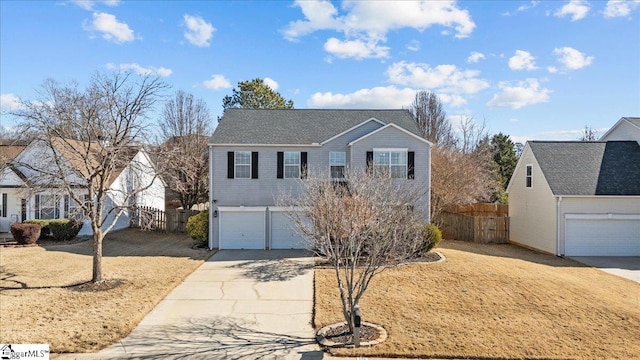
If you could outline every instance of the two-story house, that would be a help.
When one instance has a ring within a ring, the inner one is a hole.
[[[415,208],[424,213],[425,223],[429,220],[430,155],[431,143],[421,137],[412,115],[406,110],[320,110],[304,109],[270,110],[227,109],[209,142],[210,208],[209,244],[211,248],[230,249],[276,249],[305,248],[305,243],[293,229],[283,209],[276,206],[276,197],[283,192],[294,193],[299,192],[307,172],[324,171],[337,180],[349,169],[365,169],[369,163],[378,169],[386,168],[388,176],[413,182],[418,186],[424,186],[425,194]]]

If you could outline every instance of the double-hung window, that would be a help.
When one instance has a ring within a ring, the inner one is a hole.
[[[251,179],[251,151],[235,151],[235,179]]]
[[[295,179],[299,179],[301,172],[301,161],[300,152],[284,152],[284,178]]]
[[[330,165],[331,179],[343,179],[345,175],[346,161],[346,152],[330,152],[330,160],[329,158]]]
[[[35,195],[35,219],[56,219],[60,217],[60,202],[58,197],[54,195],[49,195],[44,194],[40,195]]]
[[[408,174],[408,158],[406,149],[374,149],[373,154],[373,163],[374,175],[379,176],[389,176],[392,178],[402,178],[406,179]]]
[[[532,188],[532,165],[526,165],[526,187],[528,188]]]

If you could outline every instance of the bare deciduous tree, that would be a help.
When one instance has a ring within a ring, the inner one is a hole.
[[[338,284],[344,318],[352,332],[354,327],[354,309],[369,286],[373,277],[389,265],[404,261],[420,253],[427,240],[423,213],[428,210],[414,207],[423,202],[418,200],[426,196],[425,186],[412,180],[400,180],[374,176],[365,172],[349,172],[343,182],[332,182],[329,175],[323,176],[311,176],[302,182],[302,195],[298,197],[280,197],[279,205],[291,207],[288,214],[301,234],[311,242],[311,246],[333,266]]]
[[[597,131],[594,130],[590,127],[585,125],[585,126],[580,137],[579,136],[579,141],[594,141],[598,140]]]
[[[421,133],[424,138],[441,147],[451,147],[455,146],[456,141],[450,121],[446,118],[446,114],[439,99],[435,93],[423,90],[417,92],[414,100],[409,109],[413,115],[416,122]]]
[[[79,89],[78,84],[62,85],[52,80],[45,81],[40,99],[22,103],[23,107],[14,114],[23,120],[21,126],[32,129],[39,136],[43,157],[40,161],[17,164],[30,174],[31,192],[37,192],[46,189],[54,189],[70,197],[81,211],[90,219],[93,233],[93,261],[92,282],[103,282],[102,259],[102,244],[104,237],[115,225],[119,218],[136,197],[149,188],[157,177],[148,164],[132,162],[132,154],[140,148],[140,143],[145,137],[146,123],[145,116],[153,107],[167,86],[157,78],[147,77],[138,78],[128,73],[101,74],[97,72],[85,89]],[[114,178],[125,171],[130,181],[116,188],[110,186]],[[151,174],[150,178],[138,178],[135,174]],[[88,201],[83,197],[88,194]],[[112,199],[119,200],[117,204]]]
[[[161,141],[159,161],[163,163],[163,177],[171,190],[177,193],[181,204],[184,209],[189,209],[194,205],[208,200],[208,138],[211,134],[211,117],[206,104],[202,99],[194,99],[193,95],[181,91],[177,91],[174,98],[166,103],[160,125],[162,139]]]

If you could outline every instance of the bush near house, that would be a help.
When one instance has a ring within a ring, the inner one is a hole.
[[[190,217],[189,218],[186,225],[187,234],[193,239],[197,241],[199,245],[203,245],[204,246],[208,245],[208,232],[209,222],[208,209]]]
[[[425,224],[419,233],[420,235],[417,240],[417,244],[414,255],[418,257],[422,256],[430,251],[438,245],[442,239],[442,234],[438,227],[432,224]]]
[[[11,225],[10,230],[14,238],[19,245],[35,244],[40,237],[41,229],[41,225],[36,224],[15,223]]]
[[[57,241],[64,241],[73,239],[77,236],[82,226],[82,222],[74,219],[57,219],[49,222],[49,228],[53,237]]]
[[[38,224],[41,228],[40,239],[51,237],[57,241],[63,241],[73,239],[78,233],[82,227],[82,223],[74,219],[68,219],[34,219],[26,220],[22,223],[29,224]]]

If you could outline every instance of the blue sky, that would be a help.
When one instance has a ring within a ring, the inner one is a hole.
[[[466,116],[485,123],[491,133],[504,132],[517,141],[540,139],[576,139],[586,124],[602,134],[622,116],[640,116],[640,1],[431,1],[427,2],[341,1],[237,1],[4,1],[0,2],[0,60],[1,126],[10,127],[16,122],[6,113],[17,106],[17,99],[34,100],[44,79],[85,82],[97,71],[129,70],[161,76],[175,90],[182,89],[206,101],[214,119],[222,113],[222,100],[239,81],[262,77],[286,98],[294,100],[295,108],[400,108],[409,106],[417,90],[425,89],[438,94],[454,124]]]

